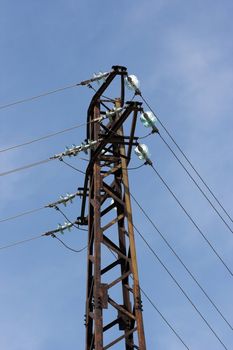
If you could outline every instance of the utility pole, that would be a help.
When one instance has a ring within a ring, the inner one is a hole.
[[[88,110],[87,119],[87,140],[98,141],[91,149],[83,188],[79,188],[82,192],[82,202],[81,215],[78,219],[79,224],[88,226],[87,273],[86,311],[85,319],[86,333],[86,345],[85,350],[96,350],[119,349],[132,350],[136,349],[146,350],[142,311],[142,305],[139,281],[130,195],[128,175],[127,168],[131,158],[132,147],[137,144],[137,137],[135,137],[135,131],[138,114],[141,110],[141,103],[135,101],[125,102],[125,78],[127,78],[127,71],[125,67],[113,66],[111,71],[93,97]],[[119,79],[120,91],[114,100],[104,96],[115,86],[114,85]],[[123,130],[127,128],[128,132],[127,137]]]

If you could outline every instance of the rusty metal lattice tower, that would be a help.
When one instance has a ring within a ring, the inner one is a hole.
[[[141,109],[141,103],[135,101],[125,102],[124,80],[127,75],[126,67],[114,66],[104,82],[94,96],[88,109],[87,140],[98,141],[91,151],[90,160],[87,168],[83,192],[83,198],[80,218],[78,218],[80,224],[88,226],[87,281],[86,308],[85,322],[86,328],[86,350],[97,350],[118,349],[132,350],[136,349],[146,350],[142,311],[141,293],[140,292],[132,215],[127,167],[131,157],[132,148],[136,143],[135,131],[138,113]],[[113,100],[102,95],[111,88],[114,82],[120,81],[120,92],[119,97]],[[123,133],[127,127],[128,137]]]

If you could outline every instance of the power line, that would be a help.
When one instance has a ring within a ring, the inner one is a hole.
[[[24,166],[17,168],[4,172],[0,173],[0,176],[4,176],[17,172],[27,169],[43,164],[50,162],[50,161],[54,159],[52,159],[48,158],[50,159],[47,159],[33,163],[28,164]]]
[[[65,244],[63,241],[54,234],[50,235],[54,238],[55,238],[67,248],[67,249],[77,253],[79,253],[86,249],[88,247],[86,246],[84,247],[79,250],[74,249]],[[72,224],[76,229],[80,230],[79,226],[78,226],[71,221],[61,209],[57,206],[53,207],[62,214],[68,222]]]
[[[233,274],[231,270],[221,257],[212,244],[207,238],[203,232],[187,211],[185,208],[174,193],[162,177],[159,173],[154,167],[152,164],[152,168],[153,170],[162,182],[173,197],[179,205],[186,215],[196,228],[206,242],[215,254],[225,267],[227,269],[231,276],[233,276]]]
[[[0,250],[6,249],[29,242],[33,240],[39,239],[40,238],[46,236],[45,234],[42,234],[35,236],[31,238],[14,242],[4,246],[0,246]],[[55,238],[60,242],[68,249],[74,252],[79,253],[86,249],[86,246],[80,249],[81,250],[76,250],[72,248],[67,245],[60,239],[54,234],[50,234],[51,237]]]
[[[140,92],[140,96],[146,105],[153,113],[156,117],[158,121],[166,133],[175,145],[185,159],[196,174],[203,184],[207,189],[213,197],[224,212],[232,223],[233,223],[233,219],[214,193],[203,178],[197,170],[190,160],[186,155],[182,149],[178,144],[174,138],[169,131],[162,122],[160,118],[159,118],[151,107],[142,95]]]
[[[137,170],[143,167],[145,164],[141,164],[141,165],[134,167],[130,167],[125,169],[121,167],[122,170],[126,170],[130,171],[133,170]]]
[[[138,229],[133,225],[136,231],[149,249],[157,260],[169,275],[180,290],[186,298],[196,311],[208,327],[212,333],[225,349],[228,350],[228,349],[226,346],[215,331],[194,303],[173,275],[159,257],[154,250],[147,241]]]
[[[68,85],[57,89],[44,92],[38,95],[33,96],[15,101],[10,103],[6,104],[0,106],[0,110],[8,108],[13,106],[16,105],[31,101],[56,93],[69,89],[82,85],[80,83],[76,83],[74,84]]]
[[[37,162],[31,163],[21,167],[15,168],[11,170],[0,173],[0,176],[4,176],[17,172],[31,168],[39,165],[47,163],[55,159],[53,158],[47,158],[49,159],[42,160]],[[59,159],[68,166],[83,174],[86,174],[83,171],[73,167],[73,166],[66,162],[62,159]]]
[[[44,209],[44,207],[40,207],[38,208],[37,208],[30,210],[22,212],[13,216],[8,217],[4,219],[2,219],[1,218],[0,223],[12,220],[20,217],[34,213],[39,211],[43,209]]]
[[[71,168],[75,170],[80,173],[84,174],[85,176],[86,173],[79,169],[73,166],[65,161],[64,160],[62,157],[60,160],[59,158],[59,160]]]
[[[11,248],[11,247],[23,244],[33,240],[35,240],[42,237],[44,235],[39,235],[35,236],[31,238],[23,240],[17,241],[7,245],[3,246],[0,247],[0,250]]]
[[[1,223],[13,220],[20,217],[32,214],[46,208],[46,206],[42,206],[44,207],[40,207],[29,210],[24,211],[19,213],[3,219],[0,219],[0,223]],[[64,217],[65,215],[61,210],[61,209],[56,206],[55,208],[60,211],[63,215]],[[86,231],[88,230],[83,229],[78,226],[76,227],[80,230]],[[80,172],[80,170],[76,168],[72,167],[72,168]],[[67,217],[65,217],[68,221]],[[81,159],[80,157],[79,159]]]
[[[151,132],[143,136],[137,138],[139,139],[139,140],[148,138],[150,136],[154,133]]]
[[[16,149],[27,145],[32,145],[30,144],[34,143],[50,138],[58,135],[61,134],[74,130],[78,128],[86,125],[88,123],[84,123],[82,124],[76,125],[72,127],[64,129],[63,130],[52,133],[46,135],[29,141],[19,144],[5,148],[0,150],[0,153],[6,152],[10,150]]]
[[[102,117],[80,124],[52,133],[27,141],[23,143],[8,147],[0,150],[0,153],[6,152],[10,150],[16,149],[25,146],[30,145],[37,142],[53,137],[59,135],[76,129],[101,120],[104,118]]]
[[[134,200],[146,216],[152,224],[156,229],[165,242],[173,252],[181,263],[192,278],[198,285],[209,300],[222,317],[230,327],[232,330],[232,327],[223,315],[204,290],[196,279],[188,269],[187,267],[182,261],[178,255],[170,245],[163,235],[161,233],[157,228],[152,221],[145,212],[131,192],[131,195]],[[42,208],[39,208],[24,212],[20,214],[1,220],[0,221],[1,222],[7,221],[25,215],[33,213],[42,209],[44,209],[44,207],[40,207]],[[57,208],[68,221],[71,222],[68,218],[60,209],[61,208]],[[24,241],[20,241],[13,244],[14,245],[24,243]],[[81,229],[75,225],[74,226],[79,229]],[[9,247],[7,246],[5,247],[3,247],[3,249]],[[75,168],[75,170],[79,171],[80,170]],[[26,243],[29,240],[25,240]]]
[[[0,220],[0,223],[13,220],[20,217],[32,214],[33,213],[37,212],[43,209],[47,208],[47,206],[42,206],[44,207],[40,207],[33,209],[25,211],[22,212],[17,214]],[[58,209],[57,210],[61,211],[58,207],[54,207]]]
[[[226,221],[214,205],[211,200],[210,200],[202,189],[190,173],[181,161],[177,156],[173,150],[162,136],[159,134],[162,140],[167,147],[179,163],[194,183],[205,198],[225,225],[229,230],[232,234],[233,232],[233,231]]]
[[[182,260],[178,254],[165,237],[164,235],[158,228],[143,208],[131,192],[130,194],[131,196],[134,201],[140,209],[144,215],[152,225],[156,231],[160,236],[163,240],[167,246],[172,252],[174,254],[181,264],[185,269],[193,280],[201,290],[215,309],[222,318],[231,329],[232,331],[233,329],[233,328],[230,323],[223,314],[212,299],[210,297],[198,281],[197,279]]]
[[[53,207],[55,208],[55,210],[59,211],[67,221],[73,224],[73,226],[79,230],[85,231],[87,232],[88,230],[80,228],[79,225],[74,224],[67,216],[58,206]]]
[[[140,287],[140,289],[142,293],[151,305],[157,312],[163,320],[176,336],[181,342],[187,350],[190,350],[190,348],[189,348],[181,337],[174,328],[168,321],[155,304],[145,291]]]
[[[61,92],[65,90],[80,86],[89,86],[91,82],[98,81],[105,77],[106,77],[111,73],[109,72],[104,72],[106,73],[102,73],[97,76],[94,76],[94,77],[87,80],[72,84],[59,88],[52,90],[44,92],[40,94],[22,99],[14,101],[10,103],[6,104],[0,106],[0,110],[3,109],[8,108],[12,106],[27,102],[34,100],[56,93]]]
[[[79,253],[83,251],[88,247],[86,246],[78,250],[74,249],[70,247],[66,244],[59,238],[54,234],[53,236],[52,234],[52,237],[57,239],[64,247],[71,251],[76,252],[74,253]]]

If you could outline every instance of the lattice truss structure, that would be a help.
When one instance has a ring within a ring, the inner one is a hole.
[[[124,80],[127,76],[126,68],[115,65],[94,96],[88,110],[87,140],[98,140],[97,144],[93,147],[90,153],[90,160],[87,168],[83,192],[81,215],[78,220],[81,225],[88,225],[87,281],[86,308],[85,322],[86,330],[86,350],[94,350],[121,349],[131,350],[135,349],[146,350],[142,313],[142,304],[139,283],[131,205],[127,167],[130,161],[133,146],[137,144],[137,137],[135,137],[135,131],[138,114],[141,110],[141,103],[135,101],[125,102]],[[111,92],[111,87],[120,80],[120,90],[119,97],[114,99],[107,98],[102,94]],[[128,132],[126,137],[123,131],[127,128]],[[100,122],[100,116],[104,117]]]

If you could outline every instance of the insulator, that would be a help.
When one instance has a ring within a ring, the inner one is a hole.
[[[156,126],[157,119],[154,114],[150,111],[148,111],[141,113],[140,118],[140,119],[142,123],[146,128],[150,127],[152,128],[152,132],[158,132],[158,128]]]
[[[106,73],[104,73],[100,71],[101,72],[95,73],[93,74],[93,78],[94,80],[92,81],[97,81],[98,84],[100,84],[104,82],[105,82],[106,78],[108,74],[109,73],[104,72]]]
[[[119,108],[115,108],[115,109],[111,111],[107,111],[106,114],[106,115],[108,118],[112,118],[114,116],[118,113],[119,113],[124,109],[121,107],[117,107]]]
[[[149,152],[147,145],[143,144],[139,144],[135,149],[135,151],[134,149],[136,155],[137,155],[140,160],[145,160],[148,164],[152,165],[152,163],[150,159],[149,158],[150,155]]]
[[[128,75],[125,79],[125,83],[126,85],[129,89],[134,91],[139,90],[140,84],[140,83],[138,79],[135,75]]]

